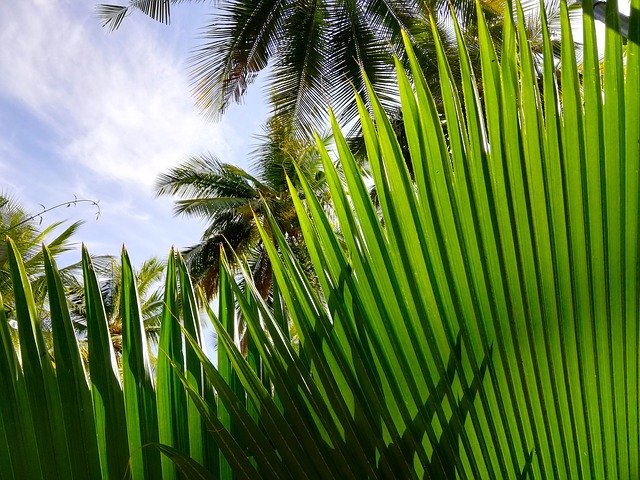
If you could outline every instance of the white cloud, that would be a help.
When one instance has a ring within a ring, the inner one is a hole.
[[[74,2],[61,0],[0,2],[0,91],[21,103],[56,133],[58,152],[68,161],[87,168],[107,179],[132,182],[147,190],[159,172],[183,160],[189,154],[212,150],[226,157],[231,150],[230,144],[235,138],[233,130],[224,123],[212,124],[198,115],[193,105],[184,60],[186,54],[159,35],[172,36],[171,28],[153,25],[144,18],[128,18],[119,32],[111,33],[102,28],[92,10],[80,11],[81,7],[92,7],[92,2]]]
[[[140,14],[127,18],[119,31],[111,33],[102,27],[94,11],[97,0],[0,0],[0,168],[0,190],[11,191],[29,210],[36,211],[42,203],[49,207],[76,197],[100,201],[101,215],[96,219],[96,210],[86,203],[49,212],[43,221],[82,220],[86,222],[76,238],[88,245],[92,254],[117,254],[125,242],[135,264],[151,255],[166,256],[170,245],[185,247],[198,241],[204,227],[197,219],[173,217],[170,198],[154,198],[151,187],[158,173],[186,159],[189,155],[209,151],[230,162],[245,166],[251,138],[265,118],[266,110],[259,86],[255,85],[244,106],[231,109],[220,124],[206,123],[193,105],[185,60],[208,5],[186,5],[173,12],[174,24],[169,27],[157,23]],[[69,254],[59,264],[67,264],[80,259],[78,250]]]

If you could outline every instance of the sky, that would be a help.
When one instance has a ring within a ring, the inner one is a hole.
[[[191,94],[188,59],[191,51],[199,44],[198,34],[213,10],[209,3],[173,6],[170,26],[159,24],[138,11],[127,17],[118,31],[112,33],[102,26],[95,13],[96,0],[0,0],[0,191],[14,196],[30,212],[78,198],[98,201],[100,215],[89,203],[56,210],[43,216],[43,225],[62,220],[85,222],[74,240],[85,243],[93,255],[118,254],[124,243],[135,265],[153,255],[165,258],[171,246],[186,247],[198,241],[205,226],[199,220],[173,217],[171,197],[155,198],[153,186],[156,176],[196,154],[212,153],[224,161],[248,168],[248,156],[267,116],[265,97],[259,84],[253,85],[243,105],[234,106],[217,123],[209,120],[198,110]],[[71,263],[79,259],[79,250],[58,263]]]
[[[243,105],[233,106],[217,123],[207,120],[197,109],[190,88],[188,61],[190,53],[199,43],[198,34],[213,10],[210,2],[173,5],[171,26],[159,24],[138,11],[127,17],[118,31],[112,32],[102,27],[95,13],[97,0],[0,0],[0,192],[11,194],[32,212],[77,198],[99,201],[100,215],[96,218],[96,208],[86,204],[56,210],[43,216],[43,226],[59,220],[86,221],[74,240],[86,243],[92,255],[117,254],[125,243],[135,265],[153,255],[165,257],[171,245],[181,248],[197,243],[204,226],[199,220],[173,217],[171,197],[154,198],[153,185],[158,174],[198,153],[213,153],[224,161],[248,168],[248,156],[267,116],[265,97],[261,83],[253,84]],[[79,260],[79,250],[63,258],[61,265]]]

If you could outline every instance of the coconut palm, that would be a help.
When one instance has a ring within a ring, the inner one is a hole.
[[[379,0],[356,1],[350,0],[221,0],[204,31],[202,43],[191,58],[196,100],[201,108],[214,116],[222,114],[231,103],[242,99],[248,87],[267,66],[273,114],[293,118],[295,127],[308,132],[325,125],[327,105],[340,114],[340,123],[346,125],[355,118],[357,111],[353,98],[353,87],[367,100],[364,78],[368,77],[377,92],[387,113],[394,114],[399,106],[398,93],[393,70],[392,54],[406,59],[400,33],[403,29],[409,34],[429,87],[438,87],[437,58],[433,34],[428,19],[433,16],[456,81],[460,85],[451,11],[455,12],[473,64],[479,66],[476,2],[465,0],[427,0],[423,1]],[[112,29],[118,28],[128,11],[137,9],[162,22],[169,22],[171,5],[178,0],[132,0],[128,6],[100,5],[99,14],[104,24]],[[499,45],[503,15],[508,0],[480,0],[480,5],[495,43]],[[541,51],[540,0],[524,0],[523,5],[529,36]],[[559,0],[545,0],[552,41],[559,36]],[[577,7],[574,17],[579,22],[581,10]]]
[[[318,195],[322,198],[325,183],[316,146],[294,135],[292,125],[276,117],[269,122],[263,135],[259,137],[261,142],[253,153],[253,174],[210,155],[197,156],[159,176],[156,185],[156,195],[171,195],[179,198],[175,205],[175,214],[201,218],[208,224],[199,243],[186,249],[183,253],[195,282],[202,287],[207,297],[211,297],[217,292],[221,247],[236,266],[241,259],[246,259],[264,298],[268,298],[272,280],[271,267],[260,239],[257,222],[262,222],[268,210],[274,216],[292,248],[304,262],[305,251],[302,241],[300,228],[287,182],[287,177],[297,189],[299,185],[298,171],[310,181]]]
[[[164,262],[156,257],[151,257],[141,263],[140,267],[132,271],[137,285],[142,319],[147,338],[152,343],[156,343],[159,334],[161,319],[163,289],[160,284],[165,269]],[[115,353],[119,357],[122,351],[122,337],[121,286],[122,268],[119,259],[113,256],[92,257],[93,265],[97,275],[99,288],[102,298],[109,331]],[[76,329],[82,337],[86,332],[86,307],[82,279],[78,276],[74,276],[65,283],[65,288],[69,301],[69,305]],[[75,273],[81,273],[82,265],[79,263],[71,267]]]
[[[499,58],[481,22],[484,104],[475,88],[464,43],[460,45],[461,67],[467,72],[463,97],[459,98],[445,61],[440,66],[450,136],[446,135],[416,61],[414,86],[398,69],[406,120],[405,127],[416,170],[412,181],[385,112],[375,104],[375,125],[361,102],[362,119],[384,221],[376,214],[357,166],[334,122],[339,172],[328,151],[321,154],[335,207],[329,219],[310,186],[301,179],[306,202],[293,198],[322,293],[313,290],[275,221],[261,231],[284,308],[269,308],[248,272],[244,291],[226,264],[221,268],[219,312],[207,311],[220,338],[216,366],[202,350],[193,290],[181,257],[168,257],[160,360],[155,378],[149,367],[129,256],[122,258],[124,335],[123,385],[118,381],[97,281],[88,254],[83,254],[91,348],[90,386],[79,355],[59,278],[45,252],[55,343],[54,358],[45,350],[19,255],[10,244],[9,257],[16,286],[22,350],[19,362],[0,320],[0,473],[9,478],[131,478],[135,480],[193,478],[282,480],[287,479],[494,479],[637,478],[640,468],[638,415],[640,306],[638,228],[640,136],[640,0],[633,0],[626,60],[613,9],[608,10],[605,66],[600,70],[593,21],[585,17],[585,64],[580,77],[565,11],[562,56],[563,96],[556,87],[550,39],[545,35],[544,84],[539,86],[521,17],[517,25],[506,22],[504,54]],[[256,351],[244,358],[234,341],[235,301],[243,312]],[[292,345],[282,328],[290,318],[300,329],[299,346]],[[335,218],[342,227],[343,239],[335,236]]]
[[[30,213],[13,197],[6,193],[0,193],[0,235],[11,238],[15,244],[23,260],[26,272],[32,286],[37,307],[42,308],[46,294],[44,274],[44,260],[42,254],[42,243],[46,244],[54,257],[75,248],[71,239],[83,222],[79,221],[72,223],[58,233],[64,222],[55,222],[42,228],[42,217]],[[0,242],[0,290],[4,303],[5,311],[10,319],[14,310],[14,299],[13,288],[10,278],[6,242]],[[69,278],[70,268],[63,268],[60,273],[65,278]]]

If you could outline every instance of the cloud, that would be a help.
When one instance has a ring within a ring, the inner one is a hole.
[[[93,7],[92,2],[48,1],[27,0],[19,2],[0,2],[0,73],[0,91],[7,97],[29,111],[50,129],[61,158],[74,165],[87,168],[105,178],[132,183],[148,190],[158,173],[183,160],[190,154],[211,150],[226,157],[232,153],[231,143],[238,137],[225,122],[214,124],[199,116],[193,105],[184,60],[186,53],[177,42],[171,40],[172,28],[153,24],[144,17],[128,18],[119,32],[110,33],[102,27],[92,10],[82,8]]]
[[[100,201],[101,215],[96,220],[94,210],[86,204],[50,211],[44,220],[48,224],[60,220],[86,220],[77,238],[90,246],[93,254],[117,254],[125,242],[136,264],[150,255],[166,255],[171,244],[181,247],[197,242],[203,225],[191,219],[172,218],[171,198],[155,199],[151,187],[158,173],[184,160],[191,154],[210,151],[233,162],[247,142],[246,135],[239,137],[226,121],[216,124],[205,121],[196,110],[190,91],[185,62],[195,30],[158,24],[140,14],[128,19],[119,31],[112,33],[102,28],[94,12],[95,1],[55,0],[26,0],[18,2],[0,1],[0,186],[16,195],[27,209],[36,211],[41,203],[49,206],[70,200],[75,196]],[[188,10],[189,20],[199,21],[204,8]],[[60,264],[72,263],[80,257],[77,251],[67,255]]]

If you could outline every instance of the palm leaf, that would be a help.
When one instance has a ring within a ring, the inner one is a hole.
[[[102,477],[111,479],[122,478],[127,470],[129,455],[124,400],[118,367],[109,332],[107,318],[93,263],[86,249],[83,248],[82,263],[84,278],[84,291],[86,310],[88,346],[90,359],[89,366],[93,403],[93,407],[101,465]]]
[[[28,402],[26,386],[23,373],[16,354],[2,303],[0,301],[0,336],[2,343],[0,363],[0,373],[4,387],[0,392],[0,415],[2,422],[2,446],[4,453],[2,457],[3,474],[8,478],[38,478],[42,475],[39,461],[34,461],[33,452],[37,451],[35,432]]]
[[[437,103],[406,34],[404,38],[410,75],[401,59],[395,62],[407,146],[404,150],[373,86],[363,74],[366,99],[355,98],[380,207],[373,204],[360,166],[330,113],[336,146],[331,150],[318,138],[318,153],[335,210],[329,215],[303,162],[290,164],[295,175],[285,177],[308,256],[301,258],[282,223],[278,202],[266,202],[254,210],[256,218],[222,215],[222,226],[209,228],[215,240],[204,253],[218,261],[219,316],[203,301],[219,339],[217,367],[204,352],[191,277],[183,261],[171,254],[166,278],[157,390],[148,361],[138,293],[151,285],[138,280],[124,251],[119,305],[124,323],[123,391],[120,385],[101,293],[89,255],[83,251],[91,388],[90,398],[59,275],[48,251],[43,252],[53,326],[55,362],[48,352],[22,256],[10,240],[5,251],[15,297],[20,343],[16,352],[0,304],[0,477],[50,478],[96,475],[96,446],[103,478],[123,478],[128,467],[133,478],[327,478],[633,478],[639,465],[638,391],[638,244],[640,76],[640,0],[633,0],[629,42],[621,42],[616,6],[609,6],[604,68],[601,75],[591,8],[586,8],[584,62],[579,71],[567,7],[562,3],[561,74],[557,77],[546,15],[542,12],[542,64],[527,42],[524,9],[517,3],[505,22],[499,61],[484,10],[477,6],[482,81],[479,88],[462,26],[452,22],[457,54],[452,65],[437,21],[431,22],[440,82]],[[242,244],[261,257],[255,264],[225,248]],[[223,166],[240,185],[262,188],[242,172]],[[267,271],[275,289],[269,297],[253,271]],[[238,315],[247,323],[247,349],[239,348]],[[467,6],[453,1],[453,11],[470,17]],[[152,276],[160,264],[153,260],[142,269]],[[80,449],[72,450],[72,436],[86,439]],[[289,326],[295,327],[298,341],[290,341]],[[93,404],[94,437],[88,401]],[[434,1],[434,11],[448,6]],[[403,155],[411,155],[411,172]],[[215,446],[203,437],[208,430]],[[176,465],[161,460],[161,452]]]
[[[56,379],[55,369],[44,342],[40,319],[37,315],[34,300],[24,266],[13,242],[9,238],[8,243],[10,268],[12,272],[13,286],[15,294],[16,312],[21,349],[21,357],[29,405],[35,428],[37,448],[41,469],[45,478],[65,478],[71,475],[71,461],[69,455],[69,444],[64,426],[60,392]]]
[[[543,12],[542,67],[526,42],[525,11],[516,4],[515,21],[506,20],[499,62],[483,12],[478,11],[483,97],[479,93],[462,29],[454,22],[462,89],[458,90],[437,26],[432,23],[440,75],[440,96],[448,128],[445,136],[434,100],[410,45],[406,46],[413,84],[398,63],[399,89],[409,150],[415,169],[411,177],[392,126],[372,88],[368,90],[373,120],[364,102],[357,98],[365,141],[383,218],[378,217],[356,163],[333,119],[340,175],[325,148],[319,146],[342,240],[338,238],[310,184],[300,177],[305,200],[292,196],[322,294],[315,292],[268,208],[268,229],[256,224],[273,268],[277,291],[300,338],[299,350],[293,349],[281,325],[245,271],[245,292],[227,273],[220,285],[227,302],[231,291],[239,303],[258,356],[273,386],[273,397],[265,390],[251,360],[243,360],[226,331],[214,321],[231,366],[243,385],[255,423],[263,422],[271,442],[266,451],[252,440],[246,457],[262,466],[263,478],[290,474],[264,456],[281,446],[282,436],[293,430],[297,439],[286,447],[291,450],[313,438],[313,449],[298,452],[306,469],[298,475],[453,478],[562,478],[583,477],[616,478],[632,476],[639,458],[623,439],[636,439],[637,355],[637,250],[635,209],[638,199],[637,156],[625,156],[637,149],[637,130],[622,129],[622,124],[635,126],[637,111],[629,112],[626,100],[637,110],[637,39],[628,45],[633,70],[623,68],[620,36],[614,21],[609,24],[605,80],[600,84],[592,19],[585,17],[585,62],[580,80],[566,6],[562,6],[562,99],[554,77],[553,44]],[[235,412],[236,427],[248,440],[255,426]],[[605,135],[601,143],[586,132],[591,121]],[[344,465],[344,448],[351,453],[350,465]],[[537,69],[543,68],[547,76],[539,83]]]
[[[182,407],[186,401],[186,394],[179,378],[173,371],[172,358],[177,369],[184,370],[182,337],[175,321],[179,318],[177,299],[177,283],[175,263],[175,255],[172,249],[169,256],[164,291],[164,304],[162,324],[159,344],[157,372],[156,376],[157,384],[156,392],[157,404],[159,441],[168,449],[167,453],[162,459],[162,477],[166,479],[176,479],[176,468],[171,459],[171,452],[185,454],[189,454],[189,434],[186,413]]]
[[[160,458],[157,450],[142,448],[148,444],[158,442],[158,432],[156,398],[148,357],[148,349],[142,323],[137,288],[135,284],[133,272],[127,252],[123,248],[122,259],[122,288],[121,313],[123,321],[123,374],[124,404],[127,423],[127,433],[131,457],[130,462],[132,479],[137,480],[159,478],[161,474]]]
[[[118,29],[130,9],[127,6],[117,5],[102,4],[97,6],[97,14],[101,21],[103,26],[109,28],[109,30],[113,31]]]
[[[134,9],[140,11],[159,22],[168,24],[170,21],[171,5],[185,0],[131,0],[128,6],[121,5],[101,4],[97,5],[97,13],[104,27],[108,27],[112,31],[118,29],[126,16]]]
[[[57,378],[60,392],[64,392],[65,400],[62,404],[67,437],[78,439],[81,447],[70,451],[70,457],[74,474],[77,478],[96,478],[100,476],[100,467],[97,438],[92,406],[91,393],[88,385],[84,366],[82,362],[79,348],[69,313],[62,283],[50,251],[45,247],[43,249],[48,288],[53,334]]]
[[[280,36],[287,13],[287,2],[280,0],[227,1],[221,4],[218,18],[203,29],[203,45],[196,50],[191,58],[194,92],[198,105],[211,114],[217,116],[227,108],[232,101],[240,101],[249,85],[255,78],[258,72],[264,69],[271,58],[281,45]]]

